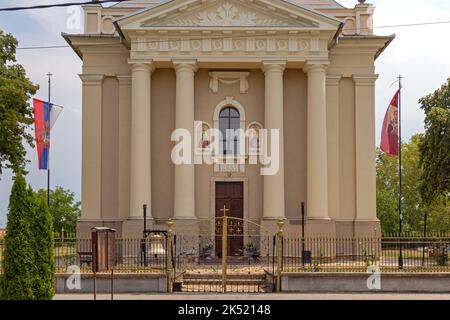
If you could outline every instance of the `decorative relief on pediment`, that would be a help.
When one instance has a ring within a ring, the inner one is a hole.
[[[244,8],[236,6],[229,2],[227,2],[217,7],[211,8],[183,17],[173,17],[157,21],[148,21],[142,24],[143,27],[157,26],[174,27],[257,27],[284,27],[295,26],[300,27],[318,27],[318,23],[301,18],[293,19],[288,18],[286,19],[274,17]]]
[[[274,19],[260,19],[255,12],[249,11],[243,11],[228,2],[213,11],[206,10],[199,13],[198,14],[196,19],[178,19],[174,21],[174,24],[178,26],[197,26],[204,27],[227,26],[289,26],[289,24],[280,20]]]

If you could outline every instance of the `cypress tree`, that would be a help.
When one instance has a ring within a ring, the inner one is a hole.
[[[31,225],[32,217],[34,213],[34,202],[28,192],[25,179],[21,173],[18,173],[14,179],[12,190],[9,201],[7,227],[7,233],[5,239],[5,247],[3,265],[2,293],[3,299],[12,300],[30,300],[34,299],[33,286],[33,276],[35,273],[35,258],[33,250],[33,237]]]
[[[30,189],[29,190],[30,197],[35,197],[35,212],[32,221],[33,245],[33,250],[35,257],[35,271],[33,289],[35,299],[40,300],[51,300],[55,293],[55,269],[54,246],[53,221],[45,198],[41,196],[34,196],[34,192]]]

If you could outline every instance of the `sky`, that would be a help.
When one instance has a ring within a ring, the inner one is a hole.
[[[376,28],[375,33],[379,35],[396,34],[396,39],[378,59],[376,63],[376,73],[380,75],[376,88],[376,123],[378,144],[385,111],[396,89],[395,81],[398,75],[404,76],[403,105],[403,134],[406,140],[416,133],[423,132],[424,115],[419,106],[418,101],[421,97],[432,92],[441,86],[450,75],[450,43],[448,39],[450,32],[450,24],[396,28]],[[47,99],[48,93],[47,72],[53,73],[51,101],[65,108],[52,131],[51,170],[51,187],[61,186],[74,192],[79,200],[81,193],[81,82],[78,76],[81,72],[81,62],[77,55],[69,48],[62,49],[18,50],[16,61],[24,66],[31,81],[40,85],[40,90],[36,93],[36,98]],[[67,12],[68,8],[53,8],[42,10],[33,10],[18,12],[0,12],[0,29],[13,34],[19,41],[19,47],[58,45],[66,45],[60,33],[82,33],[81,29],[74,28],[73,12]],[[450,1],[434,0],[372,0],[367,2],[376,5],[374,20],[374,26],[386,26],[424,22],[450,21]],[[27,180],[33,189],[46,188],[47,172],[37,170],[37,155],[35,150],[28,148],[27,158],[29,159]],[[12,174],[6,171],[0,178],[0,228],[6,225],[7,206],[12,183]],[[64,2],[64,0],[0,0],[0,7],[22,6]],[[357,0],[340,0],[341,5],[352,7],[357,4]]]

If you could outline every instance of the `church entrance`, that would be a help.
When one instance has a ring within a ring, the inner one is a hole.
[[[199,233],[191,232],[189,224],[193,224],[191,229],[200,230],[198,221],[187,222],[183,229],[174,234],[172,245],[174,291],[185,292],[211,292],[224,293],[228,292],[255,293],[274,292],[276,276],[275,271],[276,254],[282,246],[277,246],[276,235],[256,222],[244,218],[245,182],[235,181],[214,181],[215,195],[213,199],[215,212],[211,222],[215,230],[206,230]],[[277,270],[281,270],[281,262],[280,264]],[[280,275],[277,279],[281,279]]]
[[[238,219],[228,219],[228,225],[229,240],[228,247],[228,257],[241,257],[244,253],[244,225],[243,221],[244,215],[244,187],[243,182],[216,182],[215,217],[216,215],[215,242],[216,254],[220,259],[222,256],[222,219],[225,211],[228,217]]]

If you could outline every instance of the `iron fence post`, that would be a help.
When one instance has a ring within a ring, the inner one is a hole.
[[[227,267],[228,247],[227,243],[228,237],[228,218],[225,210],[223,218],[222,235],[222,292],[225,293],[227,292]]]
[[[167,236],[167,292],[172,294],[173,290],[173,272],[172,251],[172,247],[173,227],[174,223],[172,219],[169,219],[167,222],[168,229]]]
[[[278,239],[277,240],[277,282],[276,284],[277,292],[281,292],[281,280],[282,270],[283,250],[283,229],[282,229],[285,223],[284,220],[280,219],[277,223],[279,229],[277,235]]]

